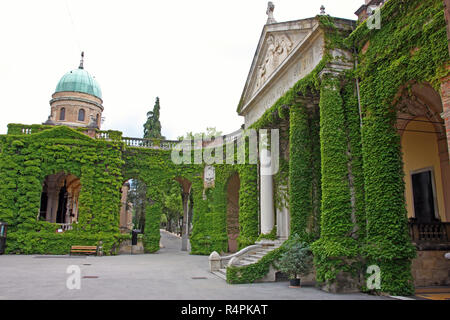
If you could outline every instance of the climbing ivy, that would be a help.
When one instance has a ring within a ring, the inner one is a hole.
[[[71,245],[96,244],[102,240],[105,254],[114,254],[120,242],[124,237],[120,235],[117,223],[120,205],[121,169],[122,164],[121,153],[121,144],[115,141],[95,140],[70,128],[62,127],[33,126],[34,134],[23,135],[16,125],[9,125],[9,135],[0,136],[1,145],[0,164],[0,179],[5,182],[0,186],[0,220],[9,224],[7,253],[25,253],[68,254]],[[57,225],[38,220],[43,180],[46,176],[58,173],[62,172],[79,177],[83,186],[79,199],[79,220],[73,229],[62,234],[56,234]]]
[[[254,244],[259,234],[258,225],[258,209],[259,207],[257,187],[257,170],[256,165],[249,164],[247,160],[245,164],[238,164],[237,160],[238,154],[236,151],[233,156],[234,165],[230,164],[215,164],[215,180],[214,187],[203,189],[203,179],[199,178],[194,187],[194,225],[191,237],[191,242],[192,254],[209,254],[214,251],[221,253],[228,251],[227,219],[227,184],[230,177],[234,174],[238,174],[240,179],[239,200],[239,225],[238,248],[241,249],[249,245]],[[248,159],[248,141],[246,141],[246,147],[245,151],[246,159]],[[222,151],[227,160],[226,146],[222,146]]]
[[[362,133],[362,150],[364,171],[366,226],[366,241],[363,251],[368,265],[378,265],[381,270],[381,287],[380,291],[398,295],[408,295],[414,293],[414,288],[411,273],[411,261],[415,256],[415,250],[408,235],[407,218],[404,195],[405,188],[400,138],[395,127],[396,119],[396,99],[401,90],[408,89],[414,84],[430,83],[437,91],[440,86],[440,79],[448,74],[447,68],[449,60],[446,26],[442,0],[396,0],[386,2],[381,11],[382,28],[379,30],[367,28],[367,22],[362,23],[348,39],[357,49],[359,64],[357,76],[361,79],[361,102],[364,119]]]
[[[347,125],[344,104],[340,91],[341,84],[340,79],[331,74],[323,77],[320,98],[320,127],[322,182],[322,200],[321,235],[320,239],[312,244],[312,248],[315,260],[317,281],[320,283],[325,282],[327,286],[332,284],[340,273],[347,272],[352,269],[353,260],[359,253],[357,241],[353,235],[357,222],[352,220],[352,207],[348,176],[349,176],[348,138],[346,131]],[[339,264],[335,263],[340,260]]]

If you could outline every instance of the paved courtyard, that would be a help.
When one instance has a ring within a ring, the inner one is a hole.
[[[0,299],[48,299],[52,300],[91,299],[130,299],[137,300],[141,299],[194,300],[285,300],[305,299],[312,300],[333,300],[337,299],[354,300],[376,300],[389,298],[357,294],[339,295],[329,294],[312,287],[306,287],[299,289],[290,289],[287,282],[238,285],[230,285],[208,271],[208,256],[193,256],[180,251],[181,240],[165,232],[161,232],[163,247],[158,254],[146,255],[124,255],[108,257],[33,256],[0,255]],[[71,265],[80,266],[82,279],[80,290],[69,290],[66,286],[68,275],[65,270]]]

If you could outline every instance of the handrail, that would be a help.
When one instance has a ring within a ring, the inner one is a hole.
[[[238,259],[249,252],[263,247],[263,245],[259,244],[255,244],[242,249],[238,252],[227,256],[221,256],[215,251],[211,253],[209,257],[210,267],[210,271],[213,272],[226,267],[229,263],[236,259]]]
[[[223,261],[223,262],[231,260],[233,258],[238,258],[247,253],[255,249],[259,249],[263,247],[263,246],[259,244],[255,244],[247,247],[233,254],[226,256],[221,256],[221,261]]]

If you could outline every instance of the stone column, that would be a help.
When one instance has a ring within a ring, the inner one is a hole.
[[[320,106],[320,137],[321,151],[322,185],[321,239],[317,242],[318,246],[314,250],[315,258],[320,259],[321,264],[317,269],[317,279],[324,279],[322,289],[332,293],[359,292],[360,278],[358,273],[360,269],[360,264],[357,257],[351,255],[358,247],[358,242],[352,235],[355,225],[351,203],[351,196],[349,184],[349,169],[348,144],[346,114],[344,103],[341,93],[341,80],[339,74],[332,71],[324,70],[321,75]],[[336,274],[335,279],[327,279],[327,274]],[[326,252],[326,248],[333,248],[333,254]]]
[[[188,249],[189,229],[189,206],[188,208],[189,202],[189,193],[184,192],[182,193],[183,211],[183,216],[182,237],[182,245],[181,250],[183,251],[187,251]]]
[[[47,204],[46,221],[53,223],[57,222],[56,221],[56,216],[58,208],[58,188],[55,186],[50,187],[50,185],[47,190],[48,199],[47,200]]]
[[[446,222],[450,222],[450,168],[449,153],[447,147],[448,143],[448,138],[445,136],[438,138],[438,144],[440,161],[441,169],[441,175],[444,200],[444,208],[445,212],[440,214],[445,217],[444,220]]]
[[[73,203],[72,195],[69,191],[68,193],[67,204],[66,210],[64,223],[72,223],[72,217],[70,216],[72,212],[72,201]]]
[[[289,236],[290,230],[290,215],[287,206],[283,206],[282,209],[277,208],[276,210],[277,214],[277,234],[278,238],[282,240],[286,240]],[[285,189],[283,186],[283,190]]]
[[[450,152],[450,76],[441,80],[441,95],[443,107],[443,111],[442,115],[441,115],[445,122],[447,140],[447,144],[449,152]]]
[[[260,150],[260,160],[261,164],[260,169],[260,192],[261,214],[261,233],[266,234],[270,233],[274,227],[274,205],[273,182],[273,176],[269,174],[267,168],[269,168],[271,163],[271,155],[270,151],[266,149],[267,150]]]
[[[444,9],[445,17],[447,24],[447,36],[448,40],[449,54],[450,52],[450,0],[443,0],[444,4]]]

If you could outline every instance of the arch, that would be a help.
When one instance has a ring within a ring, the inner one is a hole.
[[[60,115],[59,120],[65,120],[65,113],[66,109],[64,107],[60,109]]]
[[[71,229],[72,224],[78,221],[79,198],[81,190],[81,182],[79,178],[72,174],[67,174],[62,171],[58,173],[49,175],[44,178],[41,197],[39,220],[44,220],[53,223],[61,224],[64,230]]]
[[[85,111],[84,109],[80,109],[78,113],[78,121],[85,121]]]
[[[419,84],[415,83],[409,85],[409,90],[404,89],[397,105],[397,119],[396,126],[401,138],[405,179],[405,195],[408,213],[408,217],[413,219],[420,215],[420,210],[415,206],[422,206],[416,202],[421,195],[436,207],[426,211],[433,212],[436,218],[445,221],[450,221],[450,168],[445,125],[444,121],[440,116],[443,110],[441,96],[427,83]],[[427,179],[431,185],[424,191],[427,195],[417,190],[421,189],[418,179]],[[432,200],[428,194],[432,194]],[[430,221],[430,217],[424,220]]]
[[[149,205],[149,200],[147,194],[147,184],[140,179],[136,179],[132,178],[127,180],[122,184],[121,191],[121,202],[120,213],[119,228],[122,233],[129,233],[133,229],[139,229],[142,233],[145,232],[145,223],[147,206]]]
[[[240,180],[238,172],[234,172],[229,178],[226,184],[227,206],[227,226],[228,246],[228,250],[230,253],[234,253],[238,251],[238,238],[240,233],[239,222],[239,200]]]
[[[401,92],[397,104],[397,121],[396,125],[401,134],[410,121],[417,117],[425,117],[435,127],[435,131],[439,133],[443,136],[445,136],[445,129],[444,122],[441,116],[443,109],[441,97],[433,88],[429,83],[413,83],[408,86],[408,88],[404,87]]]
[[[193,212],[192,189],[192,181],[180,176],[173,179],[180,184],[181,190],[181,195],[183,211],[183,216],[181,230],[182,243],[181,250],[186,252],[188,249],[188,243],[190,235],[192,231],[193,223]]]

